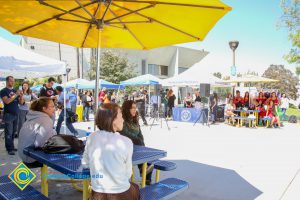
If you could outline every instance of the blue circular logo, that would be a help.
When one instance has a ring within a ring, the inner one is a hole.
[[[184,121],[189,121],[191,118],[191,112],[187,110],[183,110],[181,113],[181,120]]]

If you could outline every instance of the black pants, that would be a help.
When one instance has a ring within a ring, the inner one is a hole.
[[[139,114],[140,115],[142,119],[144,124],[148,124],[147,123],[145,116],[145,104],[141,102],[137,102],[137,106]]]

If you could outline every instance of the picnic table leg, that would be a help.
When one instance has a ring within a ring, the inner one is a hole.
[[[89,187],[89,179],[84,179],[83,182],[83,200],[87,200],[89,195],[88,189]]]
[[[156,177],[155,182],[158,183],[160,178],[160,170],[156,170]]]
[[[41,169],[41,190],[42,194],[44,194],[47,198],[48,196],[48,179],[47,181],[48,173],[48,166],[44,164],[43,163],[43,167]]]
[[[256,120],[256,126],[260,125],[258,123],[258,112],[255,112]]]
[[[146,177],[147,163],[143,163],[142,170],[142,180],[141,187],[144,188],[146,184]]]

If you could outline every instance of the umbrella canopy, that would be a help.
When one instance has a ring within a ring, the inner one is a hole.
[[[101,47],[110,48],[124,48],[147,49],[174,44],[196,41],[202,41],[208,33],[218,21],[222,17],[232,8],[218,0],[150,0],[67,0],[57,0],[55,1],[47,0],[25,1],[15,0],[7,0],[0,3],[0,25],[14,34],[18,34],[47,40],[65,44],[77,47],[85,47],[89,48],[98,47],[98,30],[101,30]]]
[[[65,63],[57,60],[46,57],[25,49],[0,37],[0,71],[1,77],[6,77],[4,76],[12,75],[16,78],[24,79],[24,77],[29,78],[36,78],[57,75],[66,74]]]
[[[143,75],[129,79],[125,81],[122,81],[121,84],[127,86],[131,86],[148,85],[156,85],[161,83],[162,81],[161,79],[157,78],[157,77],[150,74],[147,74]]]
[[[73,88],[82,89],[80,88],[90,84],[90,81],[89,81],[85,79],[82,79],[78,78],[80,79],[75,79],[67,82],[66,84],[66,88]]]
[[[265,83],[274,82],[278,82],[278,80],[271,79],[267,78],[254,75],[244,75],[241,77],[234,77],[234,78],[229,80],[223,81],[221,82],[228,83]]]
[[[108,89],[124,89],[124,86],[119,84],[115,84],[107,81],[105,80],[100,79],[99,82],[99,87],[102,88],[104,87]],[[90,83],[80,86],[79,89],[95,89],[95,80],[91,81],[88,82]]]

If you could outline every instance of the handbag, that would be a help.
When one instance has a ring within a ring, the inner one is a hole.
[[[56,154],[75,154],[83,152],[85,147],[84,143],[76,137],[72,135],[55,135],[50,138],[47,141],[42,148],[42,149],[45,153]]]
[[[78,115],[72,111],[71,110],[67,110],[67,114],[68,118],[67,120],[68,120],[72,123],[78,122]]]

